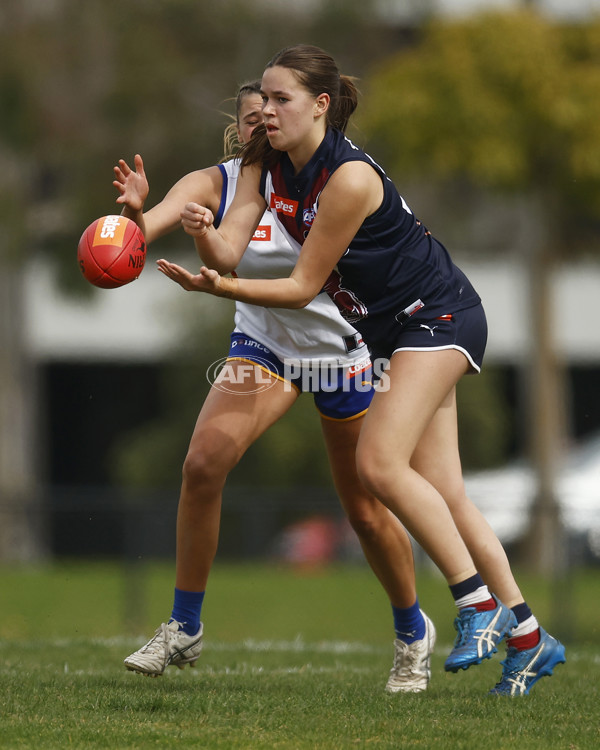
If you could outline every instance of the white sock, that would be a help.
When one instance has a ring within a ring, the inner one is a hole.
[[[490,599],[491,595],[488,589],[487,585],[483,585],[474,591],[456,600],[455,603],[459,609],[472,606]]]
[[[531,616],[511,630],[509,638],[513,638],[529,634],[537,630],[539,626],[539,624],[535,616],[531,614]]]

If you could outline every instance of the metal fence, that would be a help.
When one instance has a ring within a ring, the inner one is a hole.
[[[42,506],[46,519],[46,534],[49,553],[57,557],[75,556],[116,557],[128,559],[151,558],[172,558],[175,553],[175,531],[178,496],[177,491],[147,491],[131,492],[120,489],[86,487],[53,487],[48,489]],[[360,546],[345,517],[335,493],[317,487],[302,490],[241,487],[229,487],[224,491],[219,546],[219,556],[233,559],[257,559],[271,556],[283,557],[310,553],[310,549],[328,559],[344,559],[362,557]]]

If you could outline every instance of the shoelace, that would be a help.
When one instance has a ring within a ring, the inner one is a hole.
[[[513,668],[507,668],[511,657],[519,652],[515,649],[509,649],[507,653],[507,658],[501,662],[503,669],[500,681],[496,684],[494,689],[506,689],[510,686],[506,683],[511,683],[518,686],[521,690],[525,689],[526,683],[524,685],[518,678],[520,671],[519,665],[515,664]],[[510,653],[512,650],[513,654]]]
[[[475,611],[471,612],[466,612],[456,618],[454,624],[457,631],[456,646],[464,645],[467,639],[470,621],[476,613]]]
[[[508,678],[519,673],[521,665],[518,664],[513,658],[519,653],[517,649],[513,648],[508,648],[506,659],[501,662],[501,664],[503,667],[503,678]],[[510,663],[512,659],[513,665],[511,668]]]
[[[403,647],[397,648],[395,652],[393,670],[399,674],[414,673],[414,667],[419,663],[419,653],[414,649],[410,649],[408,644],[403,643]]]
[[[168,653],[168,642],[167,625],[163,622],[160,627],[156,631],[152,639],[140,649],[141,653],[155,653],[159,650],[162,650]],[[159,640],[162,635],[162,642]]]

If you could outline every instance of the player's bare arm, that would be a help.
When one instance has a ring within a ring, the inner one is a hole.
[[[160,271],[187,290],[205,292],[244,302],[271,307],[298,308],[305,307],[321,290],[330,273],[346,250],[365,218],[379,208],[383,195],[381,180],[371,167],[361,162],[352,162],[342,166],[333,176],[321,196],[318,213],[309,235],[301,250],[298,262],[289,278],[268,280],[223,278],[212,269],[202,268],[199,274],[195,275],[176,265],[163,260],[157,262]]]
[[[214,214],[208,206],[188,202],[181,214],[181,222],[186,232],[193,236],[198,254],[206,266],[217,270],[222,274],[234,270],[251,240],[266,208],[266,204],[258,190],[260,172],[258,168],[249,167],[240,174],[237,183],[235,196],[218,230],[214,226]]]
[[[218,167],[214,166],[201,170],[197,170],[186,175],[182,178],[170,189],[161,202],[148,211],[144,215],[147,232],[147,243],[163,235],[181,228],[181,213],[187,203],[193,201],[209,207],[213,212],[217,212],[221,196],[222,182],[222,176]]]
[[[315,220],[300,253],[299,259],[290,277],[306,295],[299,306],[305,306],[321,291],[329,275],[347,249],[365,219],[378,209],[383,199],[383,188],[381,179],[374,169],[364,162],[357,161],[344,163],[331,177],[323,190],[319,199],[319,206]]]
[[[136,154],[134,161],[135,170],[131,169],[125,160],[119,160],[118,166],[114,167],[115,179],[114,183],[120,194],[116,202],[123,204],[122,214],[136,222],[143,231],[147,244],[181,227],[181,211],[187,202],[197,201],[217,212],[221,196],[222,184],[221,170],[215,166],[189,173],[179,180],[168,192],[160,203],[144,213],[143,208],[149,191],[149,187],[141,156]]]

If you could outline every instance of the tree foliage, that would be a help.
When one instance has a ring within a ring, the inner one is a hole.
[[[462,178],[481,189],[493,189],[521,193],[541,190],[560,196],[560,203],[571,215],[600,216],[600,21],[572,26],[562,25],[532,11],[523,12],[484,14],[453,22],[431,21],[423,30],[421,43],[394,55],[374,67],[365,88],[366,95],[360,123],[380,158],[393,175],[418,175],[436,181]]]
[[[556,466],[566,441],[564,364],[557,355],[554,338],[552,285],[559,260],[570,260],[577,251],[598,256],[600,200],[600,19],[577,25],[561,25],[529,10],[505,14],[484,14],[453,23],[431,22],[425,29],[420,43],[374,67],[361,126],[376,145],[375,157],[382,159],[392,174],[450,183],[461,200],[475,193],[512,195],[512,212],[508,215],[504,253],[516,248],[529,283],[522,318],[531,331],[531,346],[524,369],[528,372],[525,402],[529,452],[537,479],[531,519],[534,544],[529,544],[539,570],[563,575],[567,557],[556,492]],[[493,247],[490,233],[480,232],[477,247],[480,254]]]
[[[369,15],[370,0],[331,1],[310,13],[278,3],[249,3],[242,0],[228,0],[200,3],[195,0],[91,0],[82,4],[76,0],[3,0],[0,16],[0,166],[0,228],[13,241],[2,243],[0,253],[20,263],[35,248],[62,263],[72,291],[82,290],[72,250],[84,226],[113,207],[112,167],[118,158],[141,152],[153,174],[150,202],[157,202],[173,183],[190,170],[216,163],[222,151],[223,112],[232,113],[231,99],[242,82],[259,76],[271,55],[285,45],[307,40],[322,44],[360,76],[368,60],[395,46],[394,30],[381,30]]]

